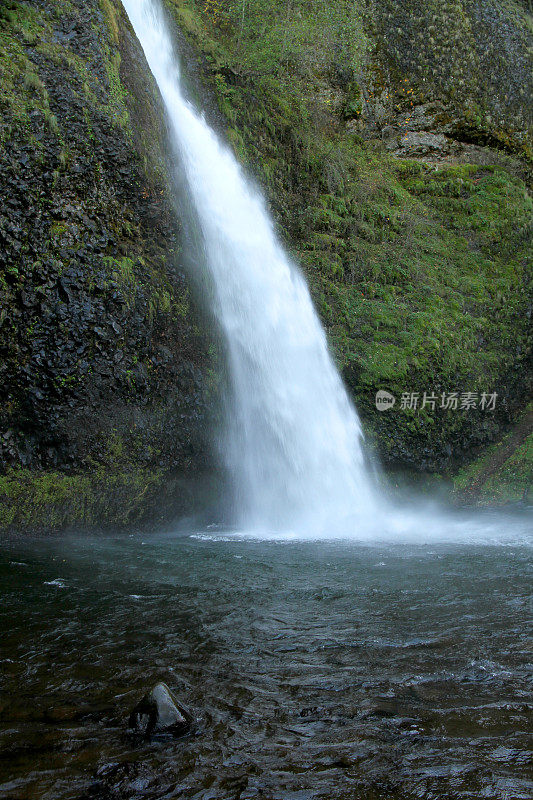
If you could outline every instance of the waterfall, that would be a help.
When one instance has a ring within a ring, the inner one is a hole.
[[[214,288],[214,311],[226,341],[231,394],[220,450],[235,483],[236,524],[246,529],[279,530],[325,529],[338,524],[353,532],[376,518],[378,504],[365,464],[360,422],[329,353],[326,339],[303,276],[281,247],[262,197],[249,183],[232,153],[184,96],[178,63],[159,0],[122,0],[161,93],[201,231],[205,260]]]

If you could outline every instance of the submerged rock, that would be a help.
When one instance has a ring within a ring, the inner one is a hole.
[[[188,732],[192,726],[193,718],[191,714],[177,699],[165,683],[161,683],[155,685],[150,692],[145,695],[132,711],[129,718],[129,727],[148,736],[159,733],[169,733],[175,736],[181,736]]]

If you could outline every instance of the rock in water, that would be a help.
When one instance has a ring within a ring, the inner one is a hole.
[[[158,683],[143,698],[140,702],[132,711],[129,718],[129,727],[148,736],[159,733],[169,733],[175,736],[181,736],[189,731],[193,722],[193,718],[189,711],[182,706],[165,683]]]

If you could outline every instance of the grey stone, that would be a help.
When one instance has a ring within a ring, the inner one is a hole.
[[[155,685],[150,692],[146,694],[132,711],[129,718],[129,727],[148,736],[159,733],[169,733],[175,736],[181,736],[189,731],[193,722],[193,718],[191,714],[178,700],[166,684],[161,682]]]
[[[407,131],[401,138],[398,143],[398,150],[402,155],[417,156],[421,156],[431,154],[446,155],[449,151],[449,145],[448,140],[445,135],[425,132],[421,132]]]

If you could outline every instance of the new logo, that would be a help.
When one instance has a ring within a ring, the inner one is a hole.
[[[396,399],[392,394],[384,390],[380,390],[376,393],[375,402],[376,407],[379,411],[383,411],[391,409],[394,405]]]

